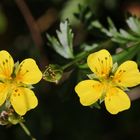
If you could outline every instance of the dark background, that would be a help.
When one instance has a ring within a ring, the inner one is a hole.
[[[106,18],[111,17],[117,27],[125,27],[125,17],[128,11],[140,17],[140,1],[122,0],[66,0],[25,0],[26,4],[29,8],[40,30],[41,40],[37,38],[41,43],[38,46],[32,38],[30,30],[15,0],[0,0],[0,48],[8,51],[13,57],[15,61],[21,61],[26,58],[31,57],[36,60],[41,70],[45,69],[44,65],[51,63],[65,63],[66,61],[54,52],[47,44],[46,32],[52,35],[55,35],[55,30],[59,28],[60,21],[66,18],[69,18],[72,27],[75,34],[75,39],[74,46],[76,47],[83,42],[92,42],[98,40],[95,34],[86,31],[83,25],[72,14],[77,11],[77,4],[83,2],[83,5],[89,5],[92,11],[95,15],[105,26],[107,25]],[[77,82],[79,72],[78,70],[74,70],[70,77],[60,84],[57,85],[43,81],[43,80],[35,86],[35,91],[37,98],[38,96],[39,103],[38,107],[28,112],[25,116],[26,124],[34,136],[39,140],[119,140],[125,140],[129,139],[138,140],[140,139],[139,132],[140,134],[140,99],[133,102],[130,110],[122,112],[114,116],[109,114],[105,109],[104,105],[102,105],[102,109],[92,109],[88,107],[84,107],[80,104],[77,96],[73,89]],[[18,125],[8,127],[0,126],[0,140],[29,140],[29,139]],[[40,19],[45,15],[44,20]]]

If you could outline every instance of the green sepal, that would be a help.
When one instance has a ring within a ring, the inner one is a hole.
[[[119,86],[119,88],[126,92],[130,91],[131,90],[126,87],[124,87],[120,86],[122,87]]]
[[[8,121],[13,125],[15,125],[19,123],[24,121],[23,117],[20,116],[16,114],[13,114],[8,117]]]
[[[114,74],[118,68],[118,63],[116,61],[113,65],[111,72],[112,73]]]
[[[103,92],[99,100],[100,105],[104,100],[106,95],[106,91],[103,91]]]
[[[46,66],[46,69],[43,74],[43,79],[50,82],[58,83],[61,78],[63,74],[63,69],[62,71],[61,66],[53,64],[48,64],[50,65]]]
[[[88,78],[92,80],[96,80],[100,79],[96,76],[97,75],[93,73],[91,74],[87,74]]]
[[[93,103],[95,104],[90,105],[90,108],[94,108],[94,107],[98,109],[101,109],[101,107],[98,102]]]
[[[21,83],[20,86],[26,88],[30,89],[34,89],[34,87],[33,86],[29,84],[29,85]]]
[[[19,61],[17,61],[14,65],[14,67],[12,75],[13,78],[16,77],[17,72],[19,67]]]

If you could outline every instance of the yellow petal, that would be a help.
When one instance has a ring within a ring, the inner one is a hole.
[[[138,67],[136,63],[137,62],[131,61],[127,61],[125,62],[119,66],[118,70],[117,70],[113,79],[114,82],[118,85],[124,87],[132,87],[137,85],[140,84],[140,73],[138,69]]]
[[[27,111],[36,107],[38,103],[38,101],[36,97],[37,96],[35,96],[33,91],[27,88],[15,88],[12,93],[11,96],[10,101],[16,113],[20,115],[24,115]]]
[[[14,62],[12,57],[11,56],[7,51],[4,50],[0,51],[0,79],[6,79],[4,78],[9,79],[13,71],[14,66]]]
[[[4,103],[7,97],[8,91],[8,89],[6,85],[2,83],[0,83],[0,106]]]
[[[87,62],[89,67],[97,76],[102,77],[109,75],[110,72],[112,68],[112,58],[110,54],[107,50],[103,49],[104,50],[101,50],[97,52],[93,53],[88,56]]]
[[[130,108],[130,100],[127,94],[120,89],[118,88],[112,88],[110,89],[109,89],[106,95],[105,100],[105,104],[106,108],[108,111],[109,112],[112,114],[116,114],[122,111],[126,110]]]
[[[85,80],[81,82],[76,85],[75,90],[79,97],[80,97],[80,101],[82,105],[87,106],[89,106],[96,102],[101,96],[102,94],[103,89],[101,83],[97,81],[93,80]]]
[[[42,74],[38,67],[36,63],[33,59],[29,58],[30,59],[26,59],[21,62],[17,70],[16,78],[17,82],[19,82],[27,84],[34,84],[38,83],[41,79],[42,78]]]

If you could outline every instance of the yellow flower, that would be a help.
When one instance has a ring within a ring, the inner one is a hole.
[[[85,106],[89,106],[93,104],[99,100],[101,101],[105,101],[105,105],[107,110],[112,114],[117,114],[117,113],[130,108],[130,100],[128,96],[123,90],[129,87],[132,87],[137,85],[140,84],[140,72],[139,72],[137,64],[133,61],[127,61],[121,64],[116,71],[117,72],[112,73],[113,65],[112,58],[110,54],[107,50],[104,49],[89,55],[87,59],[87,63],[89,67],[94,74],[95,75],[95,79],[87,80],[85,80],[81,82],[76,85],[75,90],[78,95],[80,99],[81,104]]]
[[[41,72],[36,64],[36,62],[32,59],[31,58],[23,60],[20,64],[15,67],[14,65],[14,61],[10,54],[7,51],[3,50],[1,51],[0,52],[0,95],[0,105],[3,105],[6,101],[10,103],[14,109],[16,113],[20,115],[24,115],[27,111],[36,107],[38,103],[38,101],[32,90],[28,88],[31,84],[35,84],[39,82],[40,81],[42,77],[42,73]]]

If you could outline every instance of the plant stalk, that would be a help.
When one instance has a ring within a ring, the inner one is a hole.
[[[21,122],[19,123],[22,129],[23,129],[27,136],[28,136],[32,139],[30,140],[38,140],[32,136],[31,133],[24,123]]]

